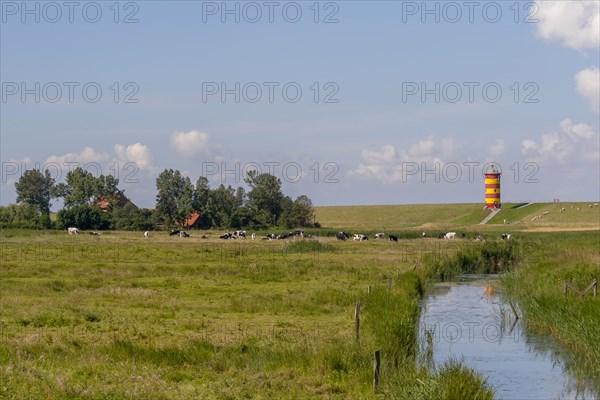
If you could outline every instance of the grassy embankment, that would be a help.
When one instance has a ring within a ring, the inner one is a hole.
[[[140,233],[106,232],[98,236],[69,236],[62,232],[4,231],[0,234],[2,245],[2,267],[0,271],[0,397],[9,399],[36,398],[146,399],[151,398],[373,398],[371,357],[375,349],[382,352],[380,395],[393,398],[457,398],[458,393],[471,398],[491,399],[491,393],[479,376],[460,365],[450,364],[434,373],[418,367],[416,362],[418,305],[425,278],[411,269],[423,252],[441,251],[439,247],[415,251],[414,242],[393,243],[381,241],[339,243],[331,238],[312,241],[202,241],[197,234],[187,240],[156,232],[145,240]],[[353,315],[356,301],[362,302],[360,342],[355,341]],[[387,288],[388,278],[394,278],[391,292]],[[366,295],[368,285],[374,287],[371,296]]]
[[[581,290],[588,286],[594,279],[600,284],[600,231],[563,233],[565,232],[532,233],[528,235],[534,244],[526,263],[503,277],[502,283],[509,296],[518,300],[527,328],[533,332],[548,335],[556,340],[568,360],[568,367],[579,380],[589,379],[600,398],[600,297],[594,297],[591,290],[582,299],[569,290],[568,295],[563,294],[563,285],[566,281]]]

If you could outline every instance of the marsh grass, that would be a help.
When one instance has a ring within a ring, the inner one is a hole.
[[[583,290],[593,279],[600,280],[600,266],[599,253],[600,233],[596,231],[565,235],[558,233],[533,235],[532,240],[537,240],[537,248],[522,266],[513,270],[502,277],[502,284],[508,295],[517,300],[522,311],[526,327],[533,332],[551,336],[560,345],[561,351],[567,361],[567,368],[573,373],[580,383],[588,381],[599,397],[600,395],[600,334],[600,297],[594,297],[591,291],[582,298],[571,292],[563,295],[563,284],[567,282]]]
[[[418,304],[429,280],[448,277],[457,270],[478,272],[488,260],[499,270],[525,259],[530,264],[521,244],[493,243],[450,248],[422,247],[418,244],[437,244],[436,240],[404,239],[400,241],[338,242],[332,237],[286,241],[201,241],[196,233],[190,239],[172,238],[157,232],[146,241],[139,233],[114,232],[109,235],[70,237],[63,232],[1,231],[2,265],[0,272],[0,397],[13,398],[171,399],[180,398],[224,399],[255,398],[309,399],[318,398],[448,398],[490,399],[492,392],[479,375],[457,362],[431,372],[417,365],[417,338]],[[556,269],[540,281],[569,278],[578,283],[595,274],[590,237],[586,245],[573,238],[559,258],[580,265],[572,271]],[[382,352],[382,385],[379,394],[373,394],[371,356],[376,349]],[[358,300],[362,305],[360,342],[355,342],[353,320],[354,305]],[[594,326],[592,309],[581,309],[585,323]],[[576,341],[585,341],[590,333],[585,328],[574,336]],[[389,277],[394,280],[391,291],[386,287]],[[524,312],[535,313],[535,307],[523,307]],[[554,247],[563,240],[554,235]],[[373,286],[372,294],[367,296],[367,286]],[[515,281],[527,285],[527,277]],[[433,259],[431,266],[422,260]],[[527,271],[519,266],[514,272]]]

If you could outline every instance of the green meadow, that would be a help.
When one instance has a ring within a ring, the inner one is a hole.
[[[581,378],[598,377],[600,329],[599,299],[589,295],[582,298],[562,293],[564,280],[580,288],[600,277],[599,230],[568,232],[527,232],[531,225],[476,225],[482,214],[472,205],[457,205],[450,210],[429,206],[392,206],[387,226],[381,225],[386,206],[342,208],[339,218],[333,211],[336,207],[317,208],[317,219],[325,228],[311,232],[316,238],[271,241],[219,240],[219,232],[193,232],[190,238],[169,237],[166,232],[152,232],[146,240],[140,232],[103,232],[98,236],[84,234],[74,237],[58,231],[5,230],[0,233],[2,267],[0,271],[0,398],[15,399],[243,399],[302,398],[492,399],[493,391],[482,375],[455,361],[433,371],[419,364],[417,323],[421,298],[432,280],[447,280],[463,272],[504,272],[501,289],[517,301],[529,329],[553,336],[575,362],[573,368]],[[332,235],[339,229],[370,232],[394,230],[400,237],[399,242],[371,240],[366,242],[338,241]],[[431,232],[457,226],[468,235],[466,239],[451,241],[411,234],[425,226]],[[373,351],[381,353],[380,380],[377,390],[373,388]],[[498,241],[500,233],[515,233],[513,242]],[[354,320],[357,302],[360,306],[358,340]],[[486,237],[483,243],[472,240],[477,233]],[[595,207],[580,212],[597,212]]]

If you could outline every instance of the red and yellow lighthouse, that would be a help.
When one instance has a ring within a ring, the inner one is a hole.
[[[499,208],[501,207],[500,196],[500,180],[501,174],[495,166],[491,164],[484,173],[485,189],[485,207],[489,209]]]

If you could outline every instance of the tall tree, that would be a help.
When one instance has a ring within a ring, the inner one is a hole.
[[[37,211],[44,215],[48,215],[50,212],[50,208],[51,192],[55,182],[47,169],[43,174],[39,170],[33,169],[35,170],[26,170],[15,184],[17,196],[16,202],[21,203],[26,203],[34,206]]]
[[[189,178],[183,176],[179,170],[166,169],[156,178],[156,185],[158,192],[156,202],[156,210],[162,218],[168,221],[174,221],[180,224],[183,224],[188,215],[194,211],[194,188]]]
[[[53,196],[56,197],[64,197],[64,208],[69,208],[89,204],[95,197],[97,193],[97,182],[95,177],[89,172],[84,170],[80,167],[66,173],[66,183],[60,183],[56,185]]]
[[[314,222],[314,218],[315,214],[312,201],[305,195],[300,195],[295,199],[294,204],[294,213],[296,216],[296,220],[297,226],[302,227],[308,227],[313,226]]]
[[[101,175],[96,179],[95,188],[95,197],[99,198],[103,197],[108,200],[117,200],[123,193],[118,187],[119,180],[111,175]]]
[[[276,177],[267,173],[258,174],[257,171],[249,171],[244,181],[252,188],[248,193],[248,204],[250,208],[258,214],[264,215],[265,223],[271,225],[276,224],[282,211],[282,202],[284,196],[281,190],[281,181]]]

